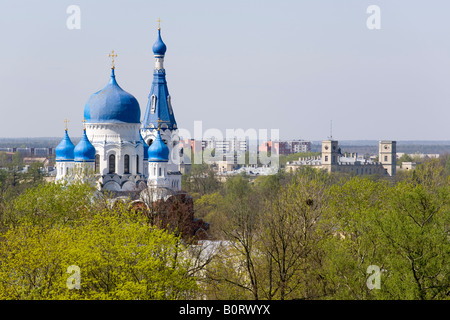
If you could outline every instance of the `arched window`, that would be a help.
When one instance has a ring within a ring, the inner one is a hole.
[[[169,94],[167,97],[167,102],[170,115],[171,114],[173,113],[172,108],[171,100],[171,96]]]
[[[95,172],[97,175],[100,171],[99,164],[100,160],[100,156],[101,155],[97,154],[95,156],[95,167],[94,165]]]
[[[139,155],[136,155],[136,174],[140,173],[139,172]]]
[[[150,146],[151,146],[152,142],[153,144],[153,139],[149,139],[147,142],[147,145]]]
[[[124,158],[124,174],[129,174],[130,163],[129,159],[129,155],[125,155]]]
[[[151,113],[154,114],[156,109],[156,99],[157,99],[155,95],[153,94],[151,97]]]
[[[160,167],[159,170],[159,176],[162,176],[162,172]]]
[[[110,174],[115,173],[115,155],[113,154],[112,153],[109,157],[109,172]]]

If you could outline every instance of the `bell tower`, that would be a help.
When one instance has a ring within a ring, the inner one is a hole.
[[[338,141],[334,140],[324,140],[326,141],[322,141],[322,164],[325,165],[333,165],[338,163],[339,162],[339,158]]]
[[[379,160],[381,163],[389,176],[394,176],[396,173],[396,141],[379,141]]]
[[[179,172],[180,155],[178,129],[172,105],[172,98],[169,92],[166,79],[166,72],[164,66],[164,59],[167,48],[161,37],[161,28],[158,26],[158,36],[156,41],[153,46],[155,65],[153,71],[153,80],[148,98],[148,102],[141,128],[141,135],[145,142],[150,146],[156,140],[157,130],[159,127],[162,139],[169,149],[169,155],[168,172]]]

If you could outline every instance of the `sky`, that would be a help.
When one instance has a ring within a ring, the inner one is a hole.
[[[136,97],[140,105],[143,120],[151,85],[154,62],[152,46],[157,36],[157,18],[161,19],[162,37],[167,46],[164,65],[178,127],[193,132],[194,121],[202,121],[202,128],[226,129],[278,129],[280,139],[324,140],[329,136],[331,120],[333,138],[340,140],[450,140],[450,1],[382,0],[204,0],[119,1],[113,0],[62,0],[44,1],[0,0],[0,137],[62,137],[67,117],[71,136],[81,136],[84,106],[90,95],[104,87],[109,79],[111,62],[107,55],[112,49],[119,55],[115,60],[117,81],[122,88]],[[66,22],[71,15],[66,12],[70,4],[80,7],[80,29],[68,29]],[[368,29],[367,21],[373,14],[366,9],[372,4],[380,8],[379,29]]]

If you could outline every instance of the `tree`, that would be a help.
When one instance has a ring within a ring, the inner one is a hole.
[[[398,183],[390,193],[388,210],[378,216],[377,220],[383,242],[386,276],[383,289],[380,293],[380,297],[392,299],[443,299],[448,298],[450,287],[448,254],[450,250],[450,245],[448,237],[448,227],[450,223],[450,190],[449,177],[445,176],[444,169],[437,160],[431,160],[417,167],[415,171],[410,174],[410,180]]]
[[[198,165],[193,163],[191,171],[188,175],[183,175],[182,180],[182,185],[183,189],[192,194],[201,197],[202,195],[215,192],[219,190],[221,186],[220,182],[217,178],[215,173],[208,164],[204,163]]]
[[[229,268],[208,268],[208,274],[209,281],[232,287],[240,292],[239,295],[244,296],[250,295],[253,299],[259,300],[258,273],[259,257],[256,250],[259,232],[261,201],[253,191],[248,181],[242,174],[228,179],[225,185],[225,195],[220,218],[215,220],[219,227],[222,235],[222,239],[226,240],[229,245],[226,255],[233,257],[231,261],[227,261],[226,264]],[[239,261],[237,269],[235,260]]]
[[[0,247],[0,299],[184,299],[192,297],[197,289],[195,278],[188,273],[188,268],[191,264],[189,256],[182,253],[186,251],[179,238],[163,230],[150,227],[146,224],[145,218],[129,211],[126,206],[115,206],[114,209],[106,209],[90,218],[83,218],[77,225],[37,226],[27,222],[9,230],[1,236]],[[69,290],[67,286],[67,266],[75,265],[80,268],[81,288]]]
[[[327,283],[329,297],[337,299],[444,299],[448,296],[450,285],[449,279],[448,254],[450,250],[448,238],[448,228],[450,216],[449,191],[449,178],[443,174],[443,167],[438,165],[438,161],[429,161],[408,174],[405,180],[394,185],[382,180],[374,181],[364,178],[356,177],[341,184],[334,185],[331,190],[330,207],[327,216],[334,226],[335,232],[324,244],[326,255],[322,273]],[[369,266],[376,266],[381,270],[380,279],[381,286],[379,290],[369,288],[367,284],[368,276],[367,271]]]
[[[405,153],[397,160],[397,164],[401,166],[403,162],[412,162],[413,160],[411,156]]]
[[[325,239],[321,246],[325,253],[323,266],[320,272],[324,280],[325,288],[328,297],[334,299],[374,299],[374,292],[367,287],[367,268],[371,265],[377,265],[381,268],[384,268],[381,249],[383,245],[380,240],[380,236],[375,222],[376,217],[386,211],[386,197],[390,187],[386,181],[375,181],[357,176],[334,184],[330,187],[328,206],[323,218],[329,224],[333,231],[332,236]]]
[[[212,228],[212,232],[211,236],[214,238],[220,239],[220,232],[218,232],[217,226],[220,225],[220,219],[221,211],[224,206],[224,197],[218,192],[210,194],[206,194],[201,197],[194,202],[195,217],[202,219],[211,223]]]
[[[69,224],[78,222],[83,216],[90,215],[96,206],[100,206],[102,203],[99,198],[100,194],[95,192],[95,188],[87,184],[76,182],[69,184],[62,182],[60,183],[45,183],[28,189],[16,198],[7,203],[1,219],[2,225],[7,226],[11,224],[15,225],[27,221],[34,225],[38,225]]]
[[[316,276],[313,272],[316,268],[314,258],[320,251],[318,244],[331,232],[325,228],[321,228],[320,223],[322,213],[327,205],[328,198],[327,193],[327,176],[320,172],[315,172],[315,176],[304,172],[299,172],[294,178],[291,184],[281,190],[273,202],[267,202],[266,208],[261,218],[262,224],[261,245],[258,249],[265,258],[264,273],[260,281],[262,290],[266,298],[271,299],[309,298],[321,296],[320,290],[310,290],[315,286],[310,284]]]

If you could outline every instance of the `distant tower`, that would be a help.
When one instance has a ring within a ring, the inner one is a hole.
[[[394,176],[396,173],[396,141],[379,141],[379,160],[381,163],[389,176]]]
[[[328,170],[328,172],[331,172],[331,166],[334,165],[338,164],[339,160],[339,152],[338,141],[334,140],[324,140],[326,141],[322,141],[322,166]]]

